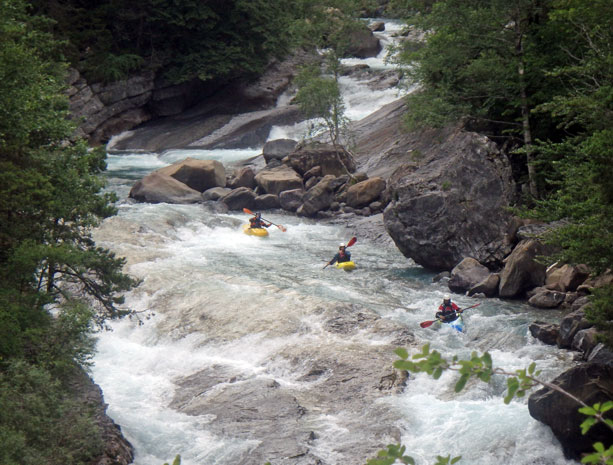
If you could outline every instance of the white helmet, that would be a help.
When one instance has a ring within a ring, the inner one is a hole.
[[[446,294],[446,296],[445,294],[443,298],[444,300],[445,301],[451,300],[450,299],[450,295]]]
[[[339,245],[339,247],[346,247],[346,244],[341,242]]]

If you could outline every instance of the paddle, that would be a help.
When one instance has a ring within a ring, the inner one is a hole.
[[[288,230],[282,225],[278,225],[270,221],[263,218],[261,219],[265,221],[266,221],[273,225],[277,226],[281,231],[285,232]],[[248,214],[253,215],[255,215],[252,211],[246,208],[243,208],[243,211]]]
[[[426,328],[430,326],[437,321],[439,321],[438,319],[436,320],[430,320],[419,323],[422,328]],[[468,307],[464,309],[460,309],[459,313],[463,313],[464,311],[469,309],[474,308],[480,305],[482,303],[479,303],[472,306]]]
[[[348,242],[345,247],[345,248],[350,247],[356,243],[357,239],[356,237],[352,237]],[[328,263],[322,268],[325,269],[328,265],[329,267],[329,263]]]

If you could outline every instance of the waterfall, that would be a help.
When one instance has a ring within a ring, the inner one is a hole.
[[[411,375],[403,389],[390,378],[395,347],[404,347],[415,354],[425,342],[445,354],[468,358],[472,351],[490,351],[496,365],[511,370],[525,368],[534,360],[548,381],[574,364],[571,354],[532,339],[527,328],[534,319],[557,321],[558,311],[544,313],[518,302],[484,298],[480,306],[465,313],[467,333],[419,328],[419,322],[431,319],[448,288],[432,279],[434,275],[405,258],[390,242],[369,242],[347,226],[310,220],[278,212],[266,213],[264,218],[287,227],[287,233],[273,227],[268,238],[249,237],[240,230],[249,217],[239,212],[220,214],[198,205],[140,204],[126,199],[131,185],[144,174],[188,156],[234,162],[261,153],[255,150],[168,151],[162,154],[136,153],[108,157],[110,189],[119,194],[118,215],[103,222],[95,232],[96,242],[127,258],[126,271],[143,282],[126,296],[127,305],[140,312],[141,322],[134,319],[112,323],[112,331],[99,333],[93,376],[102,388],[109,413],[136,449],[135,465],[160,465],[181,453],[183,465],[288,463],[360,464],[390,443],[402,442],[419,464],[434,463],[436,455],[462,455],[470,465],[570,465],[548,427],[531,418],[524,398],[503,405],[506,379],[497,377],[490,384],[472,382],[459,394],[454,394],[455,375],[446,372],[438,381],[423,375]],[[398,97],[395,90],[374,95],[349,78],[343,82],[349,115],[357,119]],[[339,244],[356,235],[359,241],[350,249],[357,268],[353,273],[323,266],[331,259]],[[273,128],[270,138],[287,136],[301,128]],[[475,304],[475,299],[453,295],[460,308]],[[370,63],[386,67],[379,56]]]

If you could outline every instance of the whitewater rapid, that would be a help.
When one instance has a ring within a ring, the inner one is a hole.
[[[527,328],[534,319],[557,321],[560,313],[539,311],[519,302],[484,299],[478,307],[466,312],[467,333],[419,328],[419,322],[431,319],[448,287],[433,280],[434,275],[405,258],[389,240],[372,242],[350,227],[301,218],[278,211],[265,213],[266,218],[287,228],[287,233],[272,226],[268,239],[243,235],[241,227],[249,217],[241,212],[217,213],[201,205],[138,204],[127,200],[131,185],[147,173],[188,156],[231,164],[262,153],[259,147],[246,150],[174,150],[159,154],[147,153],[109,155],[109,186],[120,198],[118,215],[103,222],[95,232],[96,242],[126,258],[126,272],[142,280],[142,284],[126,295],[126,305],[139,312],[140,318],[112,323],[112,331],[99,333],[92,375],[102,389],[109,413],[135,448],[135,465],[160,465],[181,453],[183,465],[264,463],[260,456],[250,456],[265,442],[284,437],[285,426],[274,431],[274,418],[267,435],[216,427],[225,412],[196,406],[233,390],[239,393],[227,406],[228,413],[240,400],[241,389],[256,400],[248,409],[257,409],[258,385],[264,393],[272,385],[294,397],[299,405],[308,405],[306,425],[313,433],[303,447],[323,465],[366,463],[355,458],[360,444],[379,449],[400,440],[419,464],[434,463],[436,455],[463,455],[462,465],[570,465],[549,429],[529,416],[525,398],[503,405],[506,380],[497,377],[492,384],[471,383],[458,395],[453,390],[456,378],[449,372],[436,381],[425,375],[411,375],[404,390],[384,392],[372,400],[345,399],[320,391],[334,366],[348,370],[347,381],[359,385],[369,358],[386,361],[381,371],[390,373],[394,347],[403,346],[415,354],[425,342],[445,354],[468,358],[472,351],[490,351],[496,365],[511,370],[525,368],[534,360],[547,381],[574,364],[572,354],[532,339]],[[357,120],[399,96],[396,90],[377,94],[351,80],[345,81],[347,113]],[[353,273],[324,267],[339,245],[355,235],[358,240],[351,250],[358,267]],[[292,137],[304,130],[304,126],[274,128],[269,138]],[[460,308],[475,304],[475,299],[453,294]],[[382,56],[370,60],[370,66],[388,67]],[[352,331],[332,331],[330,325],[339,321]],[[404,332],[413,335],[400,345],[394,337]],[[272,463],[301,463],[299,455]],[[320,376],[312,367],[325,366]]]

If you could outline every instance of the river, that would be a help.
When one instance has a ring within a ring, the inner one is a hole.
[[[303,426],[313,432],[304,446],[322,465],[364,463],[362,445],[381,449],[398,438],[420,465],[434,463],[436,455],[462,455],[461,465],[570,465],[548,427],[531,418],[524,398],[503,404],[506,380],[498,377],[491,384],[471,383],[459,394],[453,393],[456,376],[449,372],[436,381],[424,375],[411,375],[404,390],[383,393],[374,400],[348,399],[320,390],[335,369],[347,369],[359,376],[368,359],[394,361],[392,331],[380,330],[384,323],[413,334],[408,349],[415,354],[425,342],[445,354],[469,357],[472,351],[490,351],[496,365],[510,370],[523,368],[535,361],[547,381],[574,364],[572,354],[533,340],[527,328],[534,319],[557,321],[560,313],[539,311],[519,302],[485,298],[477,308],[466,311],[467,333],[419,328],[419,322],[431,319],[448,288],[432,279],[434,275],[403,256],[390,241],[371,241],[343,224],[320,222],[280,212],[265,213],[265,218],[288,228],[285,233],[273,226],[267,239],[244,235],[239,227],[249,219],[243,212],[218,213],[201,205],[138,204],[127,199],[130,186],[144,174],[188,156],[217,159],[228,165],[261,153],[258,147],[246,150],[189,151],[176,150],[158,154],[136,153],[109,156],[109,187],[119,195],[119,215],[105,221],[95,232],[96,242],[127,258],[126,272],[143,280],[141,285],[126,295],[127,306],[141,312],[141,320],[134,319],[112,323],[112,331],[100,332],[92,377],[102,387],[109,413],[135,448],[135,465],[160,465],[181,453],[183,465],[265,463],[260,455],[250,455],[264,442],[284,439],[288,428],[279,399],[279,422],[257,423],[257,412],[246,421],[245,431],[218,427],[225,410],[240,417],[242,393],[255,399],[248,408],[257,410],[258,386],[276,386],[307,410]],[[354,82],[345,82],[348,111],[356,120],[397,97],[397,90],[374,95]],[[354,236],[358,239],[351,250],[358,267],[353,273],[324,267],[341,243]],[[203,413],[203,404],[236,388],[238,392],[223,408]],[[302,128],[274,128],[270,138],[292,136]],[[330,321],[343,321],[353,325],[351,331],[330,331]],[[460,308],[475,304],[475,299],[453,294]],[[303,463],[299,457],[276,459],[271,455],[271,463]],[[314,365],[327,367],[324,371],[314,380]],[[386,435],[374,436],[378,423]]]

